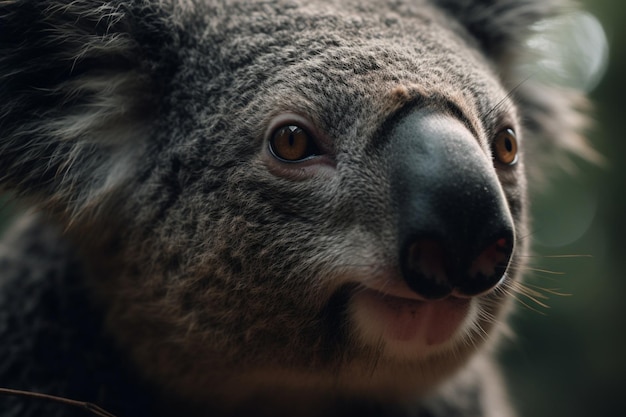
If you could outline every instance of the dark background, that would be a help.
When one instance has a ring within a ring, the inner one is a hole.
[[[563,274],[533,271],[527,274],[529,284],[545,288],[556,288],[566,296],[552,295],[546,302],[550,308],[544,308],[520,297],[529,307],[519,304],[512,321],[516,334],[515,340],[506,342],[503,358],[507,367],[507,377],[512,386],[511,396],[522,417],[553,417],[626,416],[626,272],[626,140],[625,133],[626,113],[626,3],[612,0],[585,0],[583,5],[599,19],[604,27],[609,45],[609,57],[607,71],[598,86],[589,93],[594,103],[595,124],[589,135],[592,145],[604,155],[606,162],[602,167],[575,160],[578,173],[561,175],[542,193],[534,196],[534,255],[530,260],[531,266]],[[572,257],[548,257],[563,255],[583,255]]]
[[[599,84],[589,93],[595,105],[594,115],[595,125],[589,135],[593,146],[605,156],[606,162],[602,167],[580,160],[575,161],[576,173],[568,173],[552,178],[551,186],[533,196],[534,240],[534,255],[529,259],[532,270],[528,275],[528,285],[555,290],[562,295],[550,295],[545,308],[522,296],[512,320],[515,336],[504,343],[503,359],[511,386],[511,396],[522,417],[626,416],[626,301],[626,172],[625,104],[626,100],[626,3],[613,0],[586,0],[585,7],[597,17],[604,27],[609,42],[609,58],[607,71]],[[9,207],[0,212],[0,233],[9,211]]]

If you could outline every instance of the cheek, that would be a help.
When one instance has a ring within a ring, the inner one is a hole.
[[[515,172],[511,172],[499,173],[499,177],[504,190],[509,209],[513,218],[518,240],[522,239],[526,239],[527,219],[527,199],[526,180],[522,175],[523,171],[520,166]]]

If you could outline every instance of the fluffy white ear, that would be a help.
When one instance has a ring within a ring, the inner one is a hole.
[[[155,106],[151,101],[158,87],[152,75],[164,71],[161,44],[172,31],[158,2],[135,1],[51,0],[10,0],[0,2],[0,149],[0,187],[36,200],[57,210],[72,214],[94,205],[130,173],[147,124],[143,120],[149,118]]]
[[[461,23],[469,33],[473,35],[479,43],[482,50],[496,62],[500,63],[511,55],[519,54],[521,46],[531,31],[532,25],[544,19],[558,15],[565,10],[564,1],[556,0],[433,0],[434,3]]]
[[[527,158],[531,165],[554,166],[570,171],[574,170],[570,156],[575,155],[594,163],[603,163],[603,157],[590,147],[584,135],[592,123],[589,115],[592,107],[584,95],[595,86],[605,72],[608,56],[608,44],[601,24],[592,15],[579,11],[571,10],[566,14],[553,18],[546,19],[533,26],[535,32],[525,44],[529,51],[525,60],[519,60],[511,77],[518,86],[512,93],[523,113],[529,152],[532,158]],[[531,176],[540,169],[529,172]]]
[[[545,165],[554,165],[559,160],[561,165],[567,164],[567,155],[573,154],[597,162],[600,158],[590,147],[584,137],[584,132],[589,124],[588,114],[590,107],[583,91],[573,86],[561,86],[539,75],[538,68],[532,68],[532,62],[538,52],[528,40],[531,36],[536,37],[556,23],[558,17],[574,12],[575,8],[566,0],[432,0],[443,10],[458,21],[475,39],[485,55],[495,64],[505,86],[510,89],[511,95],[519,107],[524,128],[525,150],[529,154],[526,161],[531,178],[535,173],[544,172]],[[544,165],[541,170],[533,167],[537,164]],[[520,64],[524,64],[524,71],[520,71]],[[573,38],[567,42],[576,42]]]

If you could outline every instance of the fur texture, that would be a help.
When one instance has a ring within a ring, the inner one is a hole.
[[[38,210],[9,232],[0,251],[0,338],[0,356],[9,358],[0,370],[0,386],[30,389],[98,403],[121,417],[136,415],[346,415],[511,416],[491,358],[492,342],[498,338],[527,251],[526,172],[539,172],[538,156],[561,148],[583,152],[587,148],[578,133],[583,119],[577,112],[580,97],[516,78],[515,61],[526,54],[524,41],[532,24],[561,10],[559,5],[538,0],[297,1],[0,0],[0,186]],[[382,339],[376,344],[366,337],[354,301],[355,293],[374,282],[399,283],[397,223],[401,220],[392,201],[387,167],[394,164],[385,151],[386,128],[404,109],[428,107],[457,114],[490,160],[495,135],[506,125],[517,131],[522,152],[515,167],[492,166],[514,223],[517,241],[508,272],[498,288],[471,300],[471,318],[454,339],[431,354],[416,357]],[[285,113],[303,116],[332,151],[329,165],[310,163],[299,169],[277,162],[268,152],[267,134],[275,120]],[[72,410],[35,401],[0,398],[2,415],[71,415]]]

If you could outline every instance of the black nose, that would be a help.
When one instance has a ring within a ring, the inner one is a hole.
[[[427,109],[421,109],[404,115],[393,126],[388,137],[390,149],[391,189],[398,216],[399,260],[404,279],[410,288],[425,298],[436,299],[445,297],[451,294],[471,296],[487,292],[500,282],[506,271],[514,246],[514,233],[513,222],[501,187],[491,160],[481,148],[476,138],[461,121],[447,114]]]

